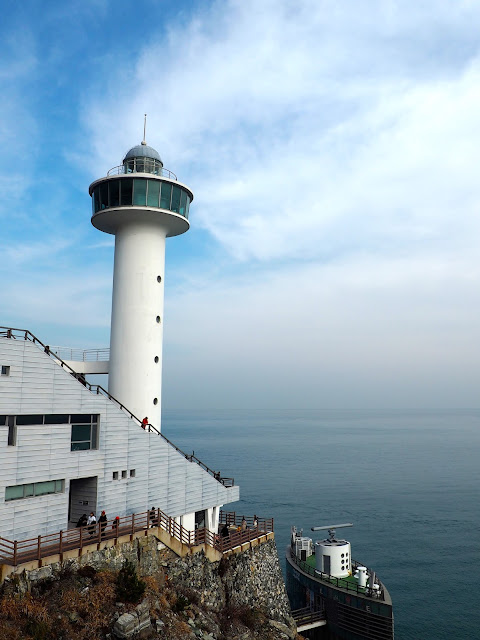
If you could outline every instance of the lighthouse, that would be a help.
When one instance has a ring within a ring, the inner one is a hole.
[[[128,151],[121,165],[108,171],[107,176],[94,181],[88,189],[92,199],[92,225],[98,229],[115,236],[115,242],[108,392],[141,420],[146,415],[150,423],[160,430],[161,422],[162,349],[163,338],[165,246],[166,238],[183,234],[189,229],[188,215],[193,193],[186,185],[179,182],[175,174],[164,168],[159,153],[145,142],[145,133],[143,141]]]

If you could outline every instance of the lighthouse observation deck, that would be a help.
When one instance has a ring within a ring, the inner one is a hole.
[[[193,195],[185,186],[178,182],[176,178],[166,177],[167,170],[162,169],[160,174],[141,173],[136,172],[133,178],[132,173],[110,174],[105,178],[97,181],[91,185],[92,207],[92,213],[95,214],[105,209],[123,207],[141,207],[160,208],[170,212],[176,213],[188,219],[189,209]]]
[[[98,229],[115,234],[117,226],[125,221],[139,220],[138,213],[142,213],[143,220],[162,220],[156,216],[149,215],[146,211],[164,213],[163,221],[168,227],[167,236],[177,235],[186,231],[189,227],[188,219],[190,204],[193,199],[193,193],[187,186],[179,182],[177,176],[169,170],[164,168],[163,163],[157,151],[143,142],[127,152],[122,164],[109,170],[106,176],[95,181],[89,186],[89,192],[92,198],[92,222]],[[132,216],[128,214],[128,209],[137,211],[137,215]],[[103,214],[114,211],[118,214],[114,216]]]

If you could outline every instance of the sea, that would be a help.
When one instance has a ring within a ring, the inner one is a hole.
[[[282,568],[292,525],[317,539],[324,536],[311,533],[310,527],[352,522],[354,527],[336,531],[351,542],[353,558],[374,569],[389,591],[393,601],[396,640],[480,640],[479,537],[480,513],[480,410],[420,411],[277,411],[169,411],[163,413],[163,433],[187,453],[192,452],[210,467],[235,481],[240,486],[241,500],[223,508],[242,514],[274,518],[276,543]]]

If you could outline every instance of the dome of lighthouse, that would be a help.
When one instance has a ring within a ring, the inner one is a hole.
[[[124,157],[123,162],[125,173],[149,173],[161,175],[163,166],[163,163],[157,151],[144,142],[131,148]]]
[[[124,158],[124,161],[131,158],[148,158],[155,159],[162,162],[160,156],[156,150],[150,146],[146,144],[140,144],[131,148],[126,154]]]

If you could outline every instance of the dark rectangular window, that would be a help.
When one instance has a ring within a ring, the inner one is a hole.
[[[131,206],[132,204],[133,184],[133,180],[130,178],[121,180],[121,206]]]
[[[170,209],[171,196],[172,186],[170,183],[163,182],[161,188],[161,200],[160,207],[164,209]]]
[[[0,426],[5,426],[7,423],[7,417],[9,416],[4,415],[0,415]]]
[[[85,415],[80,414],[78,415],[71,415],[71,421],[72,425],[71,430],[71,451],[78,451],[94,449],[98,449],[98,443],[97,439],[98,433],[98,416],[94,414],[92,415],[89,414]]]
[[[16,425],[43,425],[43,415],[22,415],[20,416],[16,416]]]
[[[45,415],[44,418],[44,423],[47,424],[68,424],[69,422],[69,416],[64,414],[59,414],[57,415]]]
[[[9,376],[10,374],[10,366],[2,365],[1,368],[1,375],[5,376]]]
[[[120,180],[117,179],[109,182],[109,199],[110,207],[115,207],[119,206],[120,202]]]
[[[180,206],[181,190],[177,185],[173,185],[172,192],[172,194],[171,211],[176,212],[178,213],[179,211]]]
[[[98,186],[94,189],[93,194],[93,199],[92,197],[93,204],[93,208],[95,213],[99,211],[100,209],[100,193],[99,186]]]
[[[16,426],[13,424],[9,424],[8,429],[8,446],[15,446],[16,444]]]
[[[92,415],[90,414],[72,414],[71,417],[70,421],[72,424],[75,423],[90,423],[92,419]]]
[[[15,416],[6,416],[7,420],[8,428],[8,446],[16,446],[17,430]]]
[[[108,184],[103,182],[100,186],[100,209],[104,210],[102,209],[108,208]]]

